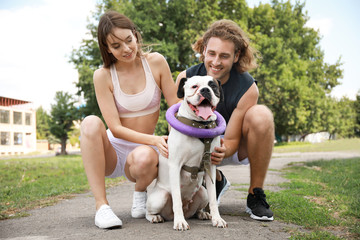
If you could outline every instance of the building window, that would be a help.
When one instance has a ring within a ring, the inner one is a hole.
[[[10,111],[8,110],[0,110],[0,123],[10,123]]]
[[[23,134],[18,132],[14,132],[14,145],[22,145],[23,141],[22,136]]]
[[[10,145],[10,132],[1,132],[1,145]]]
[[[14,110],[13,114],[13,118],[14,124],[16,124],[21,125],[22,123],[22,112],[15,112]]]
[[[25,125],[31,125],[31,113],[25,113]]]

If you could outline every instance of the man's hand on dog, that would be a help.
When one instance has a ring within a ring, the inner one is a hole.
[[[212,152],[211,156],[211,160],[212,164],[217,165],[219,165],[222,161],[224,159],[225,155],[226,148],[224,144],[224,140],[222,139],[220,139],[221,144],[220,147],[216,147],[214,148],[214,152]]]

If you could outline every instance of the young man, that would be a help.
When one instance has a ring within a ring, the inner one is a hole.
[[[225,119],[227,123],[227,127],[225,132],[222,146],[215,149],[217,151],[212,153],[212,162],[220,166],[230,164],[235,165],[246,164],[250,163],[250,186],[248,192],[246,213],[247,211],[253,219],[270,221],[273,220],[273,214],[266,201],[266,195],[264,194],[263,187],[272,152],[274,137],[274,129],[273,116],[270,110],[265,106],[257,104],[259,94],[257,86],[253,78],[247,71],[257,67],[256,60],[256,50],[249,45],[249,41],[246,35],[238,25],[232,21],[228,20],[221,20],[212,24],[202,37],[194,44],[193,49],[201,55],[200,59],[203,63],[193,66],[179,74],[177,78],[177,83],[184,77],[190,77],[196,75],[209,75],[221,81],[225,99],[218,105],[217,110]],[[217,186],[218,203],[222,194],[229,188],[230,184],[222,173],[218,169],[216,186]]]

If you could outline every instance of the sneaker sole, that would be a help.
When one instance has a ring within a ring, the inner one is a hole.
[[[271,217],[263,216],[261,217],[254,215],[249,207],[246,207],[246,213],[250,214],[250,217],[255,220],[264,221],[272,221],[274,220],[273,216]]]
[[[122,225],[116,225],[118,224],[114,225],[106,226],[102,226],[99,224],[95,224],[98,228],[103,229],[118,229],[122,228]]]
[[[220,205],[220,200],[221,198],[229,188],[230,188],[231,184],[228,180],[227,183],[220,193],[217,200],[217,204]]]

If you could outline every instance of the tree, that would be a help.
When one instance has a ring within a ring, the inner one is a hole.
[[[245,0],[155,0],[102,0],[93,16],[94,22],[87,25],[91,38],[85,40],[79,49],[74,50],[70,61],[74,63],[79,73],[78,94],[83,94],[86,102],[84,109],[84,115],[93,114],[100,115],[95,96],[92,80],[92,76],[95,69],[101,66],[101,59],[97,45],[96,34],[97,21],[104,11],[111,9],[115,10],[128,16],[139,27],[145,44],[150,44],[153,51],[157,51],[165,56],[173,73],[183,70],[199,61],[191,46],[213,21],[224,18],[231,19],[240,25],[249,35],[253,45],[259,50],[262,56],[261,67],[250,73],[257,79],[260,92],[259,102],[269,106],[275,115],[275,127],[277,135],[306,134],[324,129],[326,118],[322,117],[325,111],[324,107],[333,88],[339,84],[338,80],[342,78],[341,59],[333,64],[324,63],[324,54],[319,45],[320,39],[319,32],[305,26],[309,18],[304,11],[304,4],[296,3],[292,5],[290,1],[284,2],[273,0],[271,4],[261,4],[253,9],[249,8]],[[165,134],[165,123],[164,114],[161,114],[156,134]],[[163,98],[160,111],[166,111],[167,106]]]
[[[356,120],[355,131],[355,135],[358,137],[360,137],[360,89],[357,93],[356,99],[354,103],[354,107],[356,115]]]
[[[74,105],[74,101],[69,93],[64,93],[61,91],[57,91],[54,99],[56,103],[51,105],[51,110],[49,126],[50,126],[50,132],[60,141],[61,147],[61,155],[66,155],[66,143],[68,139],[68,133],[72,131],[72,128],[74,124],[73,122],[78,119],[78,113],[77,109]]]
[[[50,117],[46,111],[40,106],[36,111],[36,133],[37,139],[48,139],[50,135],[49,125],[49,121]]]
[[[323,131],[325,131],[329,132],[329,139],[336,137],[336,133],[338,133],[341,125],[341,114],[339,110],[339,106],[338,102],[335,98],[329,97],[324,101],[323,110],[324,108],[323,113],[321,117],[323,123]]]
[[[340,114],[340,116],[338,128],[339,128],[337,132],[341,137],[347,138],[354,137],[355,135],[355,131],[354,131],[356,124],[356,111],[354,105],[354,101],[353,101],[346,97],[343,97],[338,103],[338,110]]]
[[[323,107],[327,98],[333,87],[339,84],[338,79],[342,77],[340,58],[335,64],[331,65],[324,62],[324,55],[319,46],[319,33],[305,25],[309,17],[303,12],[304,4],[296,3],[293,7],[289,1],[283,2],[273,0],[271,4],[262,4],[252,9],[248,23],[248,30],[252,40],[262,55],[262,61],[259,67],[253,74],[258,81],[260,96],[259,102],[270,107],[274,114],[276,134],[282,136],[297,134],[305,135],[312,132],[321,131],[326,123],[322,121]]]
[[[96,40],[96,29],[94,25],[88,23],[88,27],[90,34],[93,37],[90,39],[84,39],[79,49],[73,51],[70,58],[70,62],[72,62],[77,70],[79,75],[78,82],[75,84],[78,89],[77,95],[81,96],[82,95],[86,104],[83,106],[81,106],[81,116],[94,115],[100,116],[101,114],[100,110],[97,103],[93,81],[93,72],[102,65],[100,52]]]

